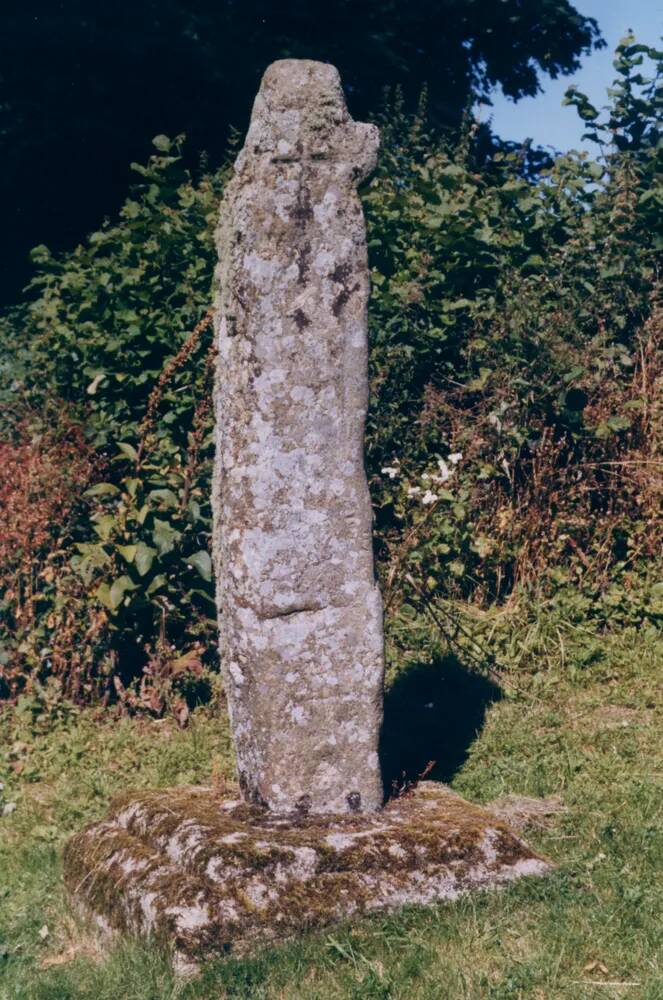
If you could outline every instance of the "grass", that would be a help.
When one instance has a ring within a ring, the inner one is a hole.
[[[165,955],[145,943],[125,942],[102,954],[96,940],[67,910],[61,888],[61,850],[68,834],[103,814],[111,794],[126,787],[209,781],[211,771],[232,773],[226,721],[199,709],[184,732],[170,722],[120,721],[89,712],[70,712],[55,704],[46,711],[32,700],[0,716],[2,803],[16,803],[0,822],[0,1000],[186,1000],[226,998],[332,1000],[479,1000],[596,1000],[613,997],[643,1000],[663,999],[661,864],[663,858],[661,774],[663,731],[659,700],[663,641],[654,631],[629,629],[601,636],[543,613],[535,620],[496,615],[484,628],[501,651],[502,697],[484,699],[482,732],[459,755],[452,785],[467,797],[483,802],[508,793],[561,797],[565,807],[545,829],[530,831],[528,839],[558,863],[554,875],[429,909],[412,908],[394,916],[338,926],[246,959],[228,959],[207,965],[196,980],[174,978]],[[407,656],[401,647],[396,681],[408,674]],[[428,731],[435,730],[435,705],[426,715]]]

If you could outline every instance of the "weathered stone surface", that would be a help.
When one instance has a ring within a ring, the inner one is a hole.
[[[413,795],[390,802],[380,814],[321,817],[297,813],[286,816],[240,802],[220,799],[211,789],[185,787],[140,793],[116,800],[106,822],[94,824],[70,840],[65,851],[65,882],[72,899],[106,931],[149,935],[174,948],[176,962],[183,968],[231,949],[241,952],[266,941],[285,938],[345,917],[393,910],[405,904],[427,904],[454,898],[471,889],[497,885],[527,874],[543,874],[551,865],[532,851],[502,820],[460,798],[444,786],[423,782]]]
[[[214,541],[222,656],[241,786],[245,797],[279,811],[339,812],[380,809],[383,799],[377,751],[382,711],[383,647],[381,598],[374,578],[370,504],[363,462],[363,436],[367,399],[367,300],[369,288],[364,221],[355,185],[375,166],[379,137],[375,126],[353,122],[346,108],[337,71],[328,64],[286,59],[268,67],[255,102],[250,127],[223,204],[220,223],[217,316],[219,363],[216,391],[217,455],[213,500],[215,518]]]
[[[553,796],[549,798],[536,798],[510,794],[490,802],[486,808],[517,832],[522,832],[530,828],[545,829],[552,825],[558,815],[567,811],[560,796]]]

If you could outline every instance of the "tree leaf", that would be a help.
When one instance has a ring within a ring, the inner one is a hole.
[[[118,442],[118,447],[123,454],[133,461],[136,461],[138,457],[136,449],[132,445],[127,442]]]
[[[209,553],[205,550],[201,550],[186,558],[187,564],[195,568],[204,580],[210,581],[212,577],[212,563]]]
[[[160,555],[164,555],[172,551],[180,537],[180,532],[175,529],[167,522],[156,517],[154,520],[154,528],[152,532],[152,539]]]
[[[102,582],[97,588],[95,594],[96,598],[108,609],[112,609],[109,584],[106,582]]]
[[[110,514],[94,517],[94,530],[103,541],[108,541],[113,529],[116,525],[116,519],[114,515]]]
[[[127,592],[137,589],[137,585],[133,582],[129,576],[123,575],[114,581],[109,590],[109,605],[112,610],[117,610],[122,602]]]
[[[157,489],[150,491],[149,496],[152,499],[159,501],[166,506],[169,507],[177,508],[179,504],[178,498],[172,490],[163,488],[165,489]]]
[[[83,495],[87,497],[95,497],[107,495],[116,495],[120,493],[119,488],[113,484],[104,482],[105,483],[99,483],[86,490]]]
[[[151,595],[159,589],[167,584],[167,578],[165,574],[159,574],[155,576],[147,588],[146,593],[147,595]]]
[[[128,563],[132,563],[135,557],[137,550],[137,544],[129,544],[131,545],[116,546],[117,550],[125,560]]]
[[[149,571],[157,554],[157,550],[148,546],[144,542],[139,542],[136,547],[134,563],[137,570],[140,576],[145,576]]]

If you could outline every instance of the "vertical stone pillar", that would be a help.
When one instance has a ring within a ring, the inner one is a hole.
[[[216,392],[217,448],[214,487],[214,542],[222,662],[243,795],[276,811],[344,812],[380,809],[383,799],[377,749],[382,715],[383,646],[381,597],[374,578],[371,509],[363,460],[363,439],[367,400],[367,302],[369,287],[364,219],[355,186],[375,167],[379,138],[377,127],[350,119],[336,69],[325,63],[284,59],[267,68],[254,104],[250,127],[223,202],[219,235],[217,322],[219,356]]]

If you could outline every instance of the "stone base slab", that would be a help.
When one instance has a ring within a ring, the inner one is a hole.
[[[444,786],[424,781],[414,792],[389,803],[380,813],[331,816],[297,814],[280,816],[236,800],[222,798],[210,788],[182,787],[135,793],[114,800],[108,819],[90,826],[67,842],[64,861],[65,882],[71,901],[105,931],[149,936],[172,948],[177,966],[186,968],[230,950],[241,953],[271,940],[290,937],[341,919],[397,909],[406,904],[429,904],[457,897],[471,889],[493,886],[527,875],[541,875],[552,867],[495,815],[462,799]]]

